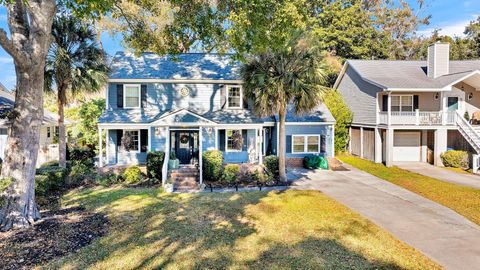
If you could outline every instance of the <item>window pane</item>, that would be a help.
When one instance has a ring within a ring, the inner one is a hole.
[[[402,96],[402,99],[401,100],[402,106],[411,106],[413,104],[413,100],[412,96]]]
[[[227,150],[231,150],[240,151],[242,150],[243,142],[242,131],[240,130],[228,130],[226,131],[227,137]]]
[[[318,145],[318,140],[319,140],[318,136],[308,136],[307,139],[307,144],[308,142],[307,148],[307,152],[319,152]]]
[[[402,112],[412,112],[413,111],[413,107],[411,106],[402,106]]]
[[[400,104],[400,96],[392,96],[391,99],[391,103],[392,107],[395,106],[399,106]]]
[[[241,105],[241,92],[240,87],[230,87],[232,88],[228,88],[228,107],[240,107]]]
[[[128,87],[128,85],[125,89],[125,99],[126,103],[125,106],[128,107],[139,107],[139,98],[140,92],[138,87]]]
[[[129,136],[130,140],[128,147],[130,151],[138,151],[139,149],[139,136],[138,131],[125,131],[124,136]]]
[[[300,153],[305,152],[304,146],[305,138],[304,136],[292,136],[293,152],[296,153]]]
[[[392,106],[391,111],[397,112],[400,111],[400,106]]]

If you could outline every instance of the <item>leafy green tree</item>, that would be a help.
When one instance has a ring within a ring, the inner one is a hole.
[[[104,86],[107,80],[108,73],[108,69],[105,52],[100,47],[96,41],[96,33],[92,26],[71,15],[58,14],[53,23],[52,34],[54,39],[47,57],[45,69],[45,91],[56,91],[57,96],[59,135],[59,165],[66,168],[66,130],[64,122],[64,108],[67,103],[67,92],[70,91],[74,94],[80,92],[97,92]]]
[[[465,32],[464,32],[471,41],[472,42],[471,46],[474,51],[476,55],[476,57],[480,57],[480,17],[479,15],[475,21],[471,21],[467,27],[466,26]]]
[[[96,100],[92,100],[81,104],[80,108],[77,111],[77,117],[79,120],[76,125],[72,127],[71,134],[74,141],[78,144],[83,146],[87,146],[91,148],[95,148],[99,142],[97,124],[98,126],[98,120],[102,113],[105,108],[105,99],[98,99]]]
[[[241,67],[241,74],[244,84],[244,92],[247,97],[254,101],[254,112],[260,116],[279,115],[279,149],[277,149],[279,157],[279,174],[281,180],[286,181],[285,162],[286,145],[285,132],[285,122],[287,106],[292,104],[296,114],[308,113],[321,102],[322,86],[325,82],[325,71],[326,67],[323,61],[323,57],[317,45],[318,41],[306,33],[302,34],[296,33],[294,38],[280,48],[273,50],[268,50],[256,56],[249,58],[246,64]]]
[[[349,138],[349,127],[351,123],[353,118],[353,114],[348,107],[345,102],[341,94],[337,90],[333,89],[328,89],[330,90],[324,92],[323,101],[330,111],[336,120],[335,127],[335,152],[344,152],[348,144]]]

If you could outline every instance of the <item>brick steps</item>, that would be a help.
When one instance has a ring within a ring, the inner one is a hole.
[[[175,191],[186,192],[198,190],[199,171],[197,167],[187,166],[189,167],[181,167],[177,169],[169,171],[169,175],[173,182],[173,186]]]

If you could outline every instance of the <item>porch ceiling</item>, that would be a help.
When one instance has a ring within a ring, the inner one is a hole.
[[[470,76],[462,81],[463,82],[475,88],[476,88],[477,91],[480,91],[480,73],[476,73],[471,76]]]

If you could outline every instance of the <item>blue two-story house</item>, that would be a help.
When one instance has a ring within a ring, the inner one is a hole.
[[[160,56],[150,53],[146,53],[139,56],[129,53],[119,52],[112,58],[111,70],[106,97],[107,108],[99,119],[100,145],[106,140],[106,154],[100,154],[99,166],[141,164],[145,162],[147,151],[165,151],[166,157],[163,180],[167,178],[167,164],[171,151],[175,153],[181,164],[199,165],[200,170],[202,166],[202,152],[215,149],[223,151],[225,163],[262,163],[264,156],[277,153],[278,145],[278,118],[274,116],[261,118],[254,115],[251,101],[243,96],[242,81],[239,76],[240,64],[231,60],[230,55],[195,53],[172,56]],[[305,155],[316,154],[330,157],[334,155],[333,143],[334,135],[334,118],[324,105],[319,105],[317,109],[307,115],[296,116],[292,110],[288,112],[286,126],[287,158],[290,164],[299,164]],[[124,136],[128,136],[129,143],[128,151],[122,144]],[[102,136],[104,130],[107,137]]]

